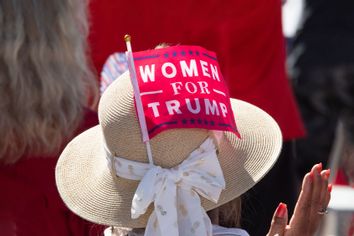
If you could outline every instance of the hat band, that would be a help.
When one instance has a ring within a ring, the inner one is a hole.
[[[105,148],[109,164],[114,170],[117,176],[132,180],[141,180],[135,193],[132,201],[131,212],[131,216],[134,220],[145,213],[149,205],[154,201],[154,209],[148,220],[145,232],[145,236],[157,236],[168,235],[172,236],[187,235],[194,235],[199,236],[212,235],[212,226],[210,220],[201,204],[199,195],[211,201],[217,203],[221,193],[225,186],[224,176],[217,157],[216,148],[212,138],[209,137],[180,164],[170,169],[167,169],[146,163],[137,162],[114,156]]]

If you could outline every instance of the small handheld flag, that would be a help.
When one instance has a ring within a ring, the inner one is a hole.
[[[139,122],[142,134],[142,138],[144,143],[145,143],[147,149],[147,153],[150,165],[151,164],[153,164],[153,160],[152,155],[148,132],[145,118],[144,111],[141,99],[140,91],[137,79],[134,62],[132,51],[131,42],[131,36],[129,35],[125,35],[124,38],[126,45],[127,49],[126,54],[128,61],[128,66],[131,80],[133,87],[134,93],[137,112]]]

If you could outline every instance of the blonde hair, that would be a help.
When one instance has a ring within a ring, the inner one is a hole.
[[[24,154],[33,155],[49,155],[58,152],[64,140],[71,136],[82,118],[83,106],[88,105],[88,99],[96,100],[98,92],[96,81],[88,63],[86,42],[88,29],[87,16],[87,2],[83,0],[62,0],[58,1],[38,0],[0,0],[0,107],[0,162],[7,163],[13,163],[20,159]]]

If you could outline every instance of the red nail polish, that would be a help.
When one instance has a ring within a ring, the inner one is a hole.
[[[330,174],[330,169],[327,169],[324,174],[325,174],[327,180],[329,178]]]
[[[316,168],[319,174],[321,173],[322,169],[322,163],[319,163]]]
[[[280,203],[276,211],[276,216],[279,218],[283,218],[285,217],[287,205],[283,203]]]
[[[331,184],[329,184],[328,187],[328,192],[331,192],[332,190],[333,185]]]

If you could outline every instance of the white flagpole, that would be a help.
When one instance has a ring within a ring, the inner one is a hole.
[[[149,159],[149,163],[153,165],[153,161],[152,154],[147,127],[143,108],[140,94],[140,90],[138,84],[134,62],[133,57],[131,43],[131,37],[130,35],[126,35],[125,34],[124,39],[126,43],[127,50],[126,53],[130,75],[131,80],[133,87],[136,105],[138,118],[139,121],[142,134],[142,139],[146,146],[148,159]]]

